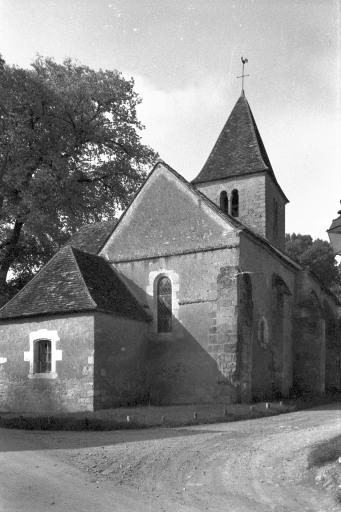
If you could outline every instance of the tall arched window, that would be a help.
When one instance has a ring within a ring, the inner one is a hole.
[[[232,192],[231,197],[231,215],[235,217],[238,217],[239,215],[239,195],[238,190],[234,189]]]
[[[220,194],[220,208],[223,212],[228,213],[228,198],[227,193],[226,191],[222,191]]]
[[[172,332],[172,287],[170,279],[165,276],[160,278],[157,284],[157,324],[158,332],[161,333]]]

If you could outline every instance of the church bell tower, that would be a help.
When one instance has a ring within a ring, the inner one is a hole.
[[[206,162],[197,177],[191,183],[227,214],[240,221],[252,230],[266,239],[275,246],[283,251],[285,242],[285,207],[288,200],[277,181],[248,102],[242,88],[242,93],[235,105],[214,146]]]

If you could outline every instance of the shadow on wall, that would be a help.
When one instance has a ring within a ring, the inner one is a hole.
[[[236,274],[236,267],[227,267],[221,269],[217,282],[217,301],[197,301],[180,305],[180,320],[172,314],[169,320],[171,324],[170,332],[156,332],[160,326],[156,321],[151,323],[150,330],[145,346],[144,358],[147,376],[145,402],[155,405],[202,403],[229,403],[239,401],[246,397],[241,397],[240,386],[243,379],[249,386],[249,377],[240,368],[248,365],[249,352],[244,345],[249,343],[252,310],[251,319],[242,339],[238,339],[237,334],[238,295],[237,290],[238,285],[236,280],[231,280],[228,274]],[[141,306],[152,302],[147,298],[146,293],[125,277],[125,282],[140,300]]]
[[[294,339],[295,345],[294,378],[294,389],[297,394],[309,394],[322,395],[326,392],[334,392],[340,389],[340,356],[339,333],[336,317],[326,300],[322,305],[314,291],[309,291],[296,307]]]
[[[148,367],[149,393],[150,403],[154,405],[201,403],[219,402],[228,404],[237,400],[237,391],[238,383],[234,380],[234,376],[228,375],[219,369],[219,353],[216,359],[208,353],[185,327],[173,315],[172,320],[173,332],[160,334],[154,332],[149,338],[146,354],[146,359]]]
[[[340,346],[340,331],[337,320],[328,302],[325,300],[323,303],[323,317],[325,322],[326,354],[325,381],[325,392],[332,393],[341,389],[341,374],[340,357],[341,353]]]

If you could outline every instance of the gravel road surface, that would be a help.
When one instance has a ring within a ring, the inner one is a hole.
[[[341,404],[333,404],[314,409],[261,419],[172,429],[164,428],[108,432],[59,432],[0,430],[0,512],[93,512],[145,512],[191,512],[196,511],[225,512],[341,512],[341,504],[337,502],[336,494],[341,481],[334,478],[333,485],[321,485],[320,468],[310,468],[308,462],[310,451],[316,444],[333,438],[341,434]]]

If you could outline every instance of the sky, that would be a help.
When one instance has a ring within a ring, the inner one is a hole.
[[[142,136],[144,142],[154,148],[164,160],[188,180],[193,179],[202,168],[221,130],[240,94],[241,56],[247,57],[245,91],[278,181],[288,198],[286,232],[310,234],[315,238],[328,239],[326,232],[340,207],[341,191],[341,0],[14,0],[0,0],[0,52],[9,64],[28,67],[38,54],[51,57],[60,62],[68,56],[94,68],[117,69],[126,77],[135,79],[135,88],[143,100],[138,110],[139,117],[145,126]]]

